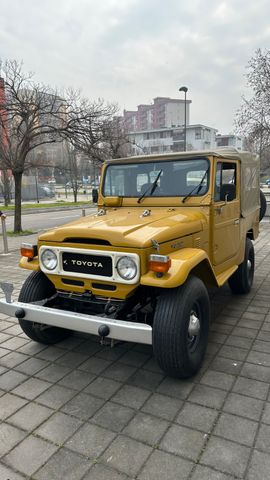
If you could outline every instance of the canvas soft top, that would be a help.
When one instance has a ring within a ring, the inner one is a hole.
[[[190,151],[182,152],[171,152],[171,153],[143,155],[133,156],[108,160],[105,162],[110,164],[115,163],[131,163],[135,161],[139,163],[148,161],[151,162],[154,160],[164,160],[164,161],[176,158],[185,158],[204,157],[213,156],[223,158],[240,160],[241,163],[248,163],[252,162],[257,161],[255,156],[251,153],[247,151],[240,151],[234,148],[226,147],[222,147],[211,150]]]

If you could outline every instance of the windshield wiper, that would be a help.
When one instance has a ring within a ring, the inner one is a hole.
[[[155,180],[145,191],[139,198],[137,201],[137,203],[140,203],[141,201],[148,193],[150,190],[149,196],[151,196],[154,192],[157,187],[157,184],[160,177],[163,171],[162,169],[161,169],[158,174]]]
[[[208,167],[208,168],[205,172],[199,184],[197,185],[183,198],[182,203],[184,203],[188,197],[189,198],[192,194],[192,193],[196,192],[198,194],[200,191],[203,185],[203,183],[209,171],[210,167]]]

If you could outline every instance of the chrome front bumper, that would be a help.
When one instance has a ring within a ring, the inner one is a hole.
[[[11,316],[18,317],[28,321],[59,327],[100,336],[98,332],[99,327],[106,325],[109,329],[109,334],[105,337],[114,339],[152,345],[152,327],[146,324],[132,322],[91,315],[76,313],[64,310],[60,310],[32,304],[15,301],[9,303],[3,297],[0,301],[0,312],[6,315]],[[17,311],[23,309],[24,317],[19,317]]]

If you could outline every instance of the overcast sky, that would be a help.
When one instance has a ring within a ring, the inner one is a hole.
[[[82,89],[83,93],[92,99],[99,97],[118,102],[120,109],[135,109],[139,103],[150,103],[155,96],[169,96],[173,98],[183,98],[177,90],[184,84],[188,87],[188,98],[192,99],[191,112],[191,123],[201,123],[217,128],[221,134],[233,131],[233,119],[245,87],[244,75],[248,61],[257,48],[270,48],[270,0],[231,0],[225,1],[211,0],[85,0],[13,0],[10,2],[1,2],[0,25],[0,57],[24,60],[25,69],[36,72],[36,79],[57,87],[70,86]]]

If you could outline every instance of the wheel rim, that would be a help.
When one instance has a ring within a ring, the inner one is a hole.
[[[195,351],[198,345],[200,337],[201,324],[200,315],[200,309],[198,304],[195,304],[191,310],[190,312],[189,319],[187,335],[187,345],[188,349],[191,353]]]
[[[250,255],[248,259],[247,260],[247,271],[248,281],[249,285],[251,285],[253,277],[253,259],[251,255]]]

